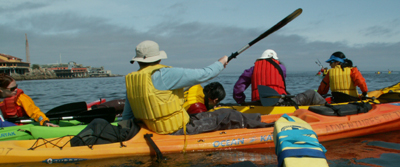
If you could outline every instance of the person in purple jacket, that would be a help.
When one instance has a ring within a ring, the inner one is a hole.
[[[275,51],[270,49],[266,49],[263,53],[261,57],[257,59],[255,65],[250,68],[245,70],[239,78],[234,86],[233,91],[233,97],[238,104],[247,105],[261,105],[259,96],[257,86],[260,85],[268,86],[272,88],[279,94],[289,94],[286,90],[286,68],[283,63],[278,60],[278,57]],[[324,98],[312,89],[306,91],[297,95],[292,100],[299,105],[310,105],[323,104],[326,102]],[[252,84],[252,102],[245,102],[246,96],[243,92]],[[276,105],[288,105],[281,98]],[[264,59],[269,61],[261,65],[265,67],[256,67],[261,66],[259,62],[263,61]],[[262,80],[260,81],[253,81],[255,80]]]

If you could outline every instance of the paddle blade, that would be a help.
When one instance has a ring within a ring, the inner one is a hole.
[[[290,22],[300,15],[302,13],[302,9],[300,8],[299,8],[289,15],[283,19],[275,25],[265,32],[255,39],[249,43],[250,46],[256,43],[267,36],[278,30],[283,27]]]
[[[258,86],[258,90],[260,98],[260,100],[263,106],[272,106],[276,104],[279,100],[281,97],[281,95],[273,89],[267,86],[259,85]]]
[[[87,107],[86,102],[73,102],[75,103],[70,103],[59,106],[52,109],[47,112],[46,115],[48,117],[56,117],[71,116],[76,115],[79,113],[87,110]]]
[[[400,93],[394,92],[389,92],[391,93],[386,93],[381,95],[377,98],[380,102],[381,103],[397,102],[400,101]]]
[[[302,10],[303,9],[299,8],[289,15],[283,19],[275,25],[269,29],[252,41],[245,46],[243,48],[236,52],[231,54],[232,55],[228,57],[228,63],[231,59],[235,58],[244,51],[256,43],[274,32],[278,30],[290,22],[302,13]]]
[[[78,121],[86,123],[90,123],[93,119],[97,118],[101,118],[106,120],[111,123],[115,121],[116,113],[115,108],[111,107],[109,108],[100,108],[82,112],[76,116],[73,117]]]

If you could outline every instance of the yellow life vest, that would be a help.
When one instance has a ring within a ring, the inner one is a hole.
[[[153,72],[161,68],[170,67],[160,64],[152,65],[126,75],[125,79],[126,83],[127,96],[135,118],[142,120],[149,129],[159,134],[167,134],[172,133],[180,129],[189,122],[189,116],[186,111],[182,106],[184,100],[183,93],[183,89],[167,90],[159,90],[155,88],[152,82],[151,76]]]
[[[343,93],[356,97],[358,97],[358,92],[354,83],[352,80],[350,75],[352,67],[345,67],[344,70],[342,69],[340,65],[337,65],[336,67],[329,70],[329,75],[331,92],[339,92]]]
[[[192,104],[199,103],[205,104],[204,103],[204,98],[205,96],[203,91],[203,87],[199,84],[191,87],[186,91],[184,93],[184,101],[183,108],[184,106],[185,110],[188,110]]]

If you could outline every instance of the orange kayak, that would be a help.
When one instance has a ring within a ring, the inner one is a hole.
[[[59,139],[35,140],[22,140],[6,141],[0,142],[0,163],[42,162],[47,163],[66,162],[70,162],[93,159],[110,158],[117,157],[156,154],[149,142],[144,139],[144,134],[153,134],[152,139],[163,154],[171,153],[220,150],[260,148],[274,147],[273,136],[273,127],[268,128],[250,129],[239,129],[223,130],[195,135],[180,136],[156,134],[143,127],[136,136],[129,140],[121,143],[117,143],[98,145],[94,145],[91,149],[87,146],[70,147],[69,141],[70,137],[64,137]],[[325,116],[317,114],[305,109],[300,109],[288,115],[299,117],[309,123],[318,136],[319,142],[339,139],[391,131],[400,130],[400,103],[388,103],[386,104],[373,104],[372,108],[369,112],[356,115],[351,115],[339,117],[335,116]],[[274,115],[262,115],[262,122],[273,122],[280,118],[281,114]],[[187,144],[185,148],[185,140]]]

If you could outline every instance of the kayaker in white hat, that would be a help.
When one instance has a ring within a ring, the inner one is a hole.
[[[259,92],[258,87],[260,85],[267,86],[275,90],[277,94],[282,95],[288,95],[286,88],[285,77],[286,79],[286,67],[280,62],[276,52],[272,49],[268,49],[263,52],[260,58],[257,59],[254,66],[244,71],[237,81],[234,86],[233,93],[233,97],[238,104],[250,105],[261,105]],[[284,101],[281,98],[275,105],[279,106],[296,105],[312,105],[323,104],[326,102],[325,99],[313,90],[310,89],[298,94],[293,98],[291,98],[292,102]],[[244,92],[251,84],[252,94],[251,102],[245,102],[246,97]]]
[[[245,116],[237,116],[243,114],[238,111],[230,109],[220,109],[213,112],[205,112],[194,114],[194,122],[188,123],[192,119],[182,106],[184,101],[184,87],[187,87],[205,82],[215,77],[225,68],[228,63],[228,56],[223,56],[217,61],[206,67],[198,69],[173,68],[173,67],[160,64],[161,60],[167,58],[167,54],[163,51],[159,49],[159,45],[153,41],[146,40],[137,45],[136,50],[136,56],[130,60],[131,64],[135,61],[139,63],[140,69],[125,76],[127,93],[127,100],[123,113],[123,120],[134,118],[143,122],[151,130],[160,134],[195,134],[209,131],[218,130],[219,126],[218,121],[209,122],[209,120],[217,120],[222,118],[227,121],[231,121],[235,117],[242,118]],[[231,128],[244,128],[251,124],[261,127],[265,127],[269,125],[258,120],[246,120],[240,122],[240,126],[233,125],[239,121],[233,120]],[[221,114],[226,116],[227,118],[221,117]],[[257,122],[252,124],[251,121]]]
[[[271,49],[266,49],[263,53],[256,61],[252,67],[244,71],[234,86],[233,93],[233,97],[238,104],[241,104],[245,102],[246,96],[244,92],[248,86],[253,85],[251,86],[252,92],[252,96],[251,101],[255,102],[260,100],[257,86],[260,85],[269,86],[280,94],[287,94],[285,81],[286,75],[286,68],[278,59],[277,53]]]

